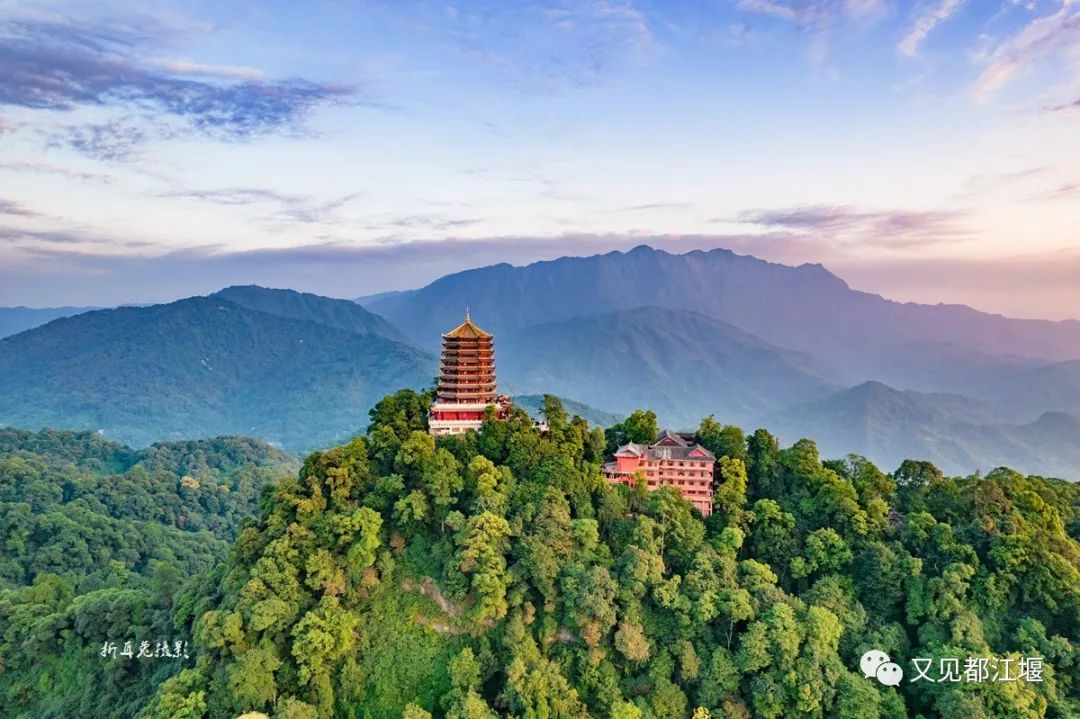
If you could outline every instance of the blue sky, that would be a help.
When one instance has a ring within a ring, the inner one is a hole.
[[[822,262],[854,286],[904,300],[961,302],[1005,314],[1062,318],[1080,315],[1080,2],[822,0],[499,2],[325,2],[45,3],[0,4],[0,304],[57,305],[160,301],[250,281],[347,297],[420,285],[446,272],[498,261],[520,262],[650,244],[674,251],[720,246],[786,263]]]

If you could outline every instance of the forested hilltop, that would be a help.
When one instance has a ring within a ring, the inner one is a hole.
[[[639,411],[604,432],[568,415],[555,397],[543,400],[550,432],[542,435],[523,411],[464,436],[433,439],[424,431],[429,396],[405,390],[376,404],[367,436],[307,458],[299,472],[262,493],[258,520],[242,526],[226,559],[182,582],[181,556],[149,563],[137,589],[104,578],[73,599],[70,581],[45,568],[0,594],[0,716],[294,719],[369,717],[679,719],[774,717],[1017,719],[1080,716],[1080,513],[1080,492],[1074,484],[997,470],[984,477],[947,478],[926,462],[908,461],[889,475],[859,457],[822,461],[810,440],[783,449],[764,429],[749,435],[708,418],[698,428],[698,439],[718,456],[715,514],[704,520],[677,493],[610,486],[598,474],[603,456],[621,442],[650,440],[657,429],[653,414]],[[914,657],[1042,657],[1042,682],[908,683],[889,688],[861,675],[858,658],[869,649],[881,650],[906,667]],[[189,659],[155,661],[99,657],[103,641],[163,635],[189,642]],[[109,453],[83,452],[108,467]]]
[[[550,433],[542,436],[520,411],[509,422],[489,421],[478,434],[434,440],[425,432],[426,396],[404,391],[377,404],[367,437],[307,459],[297,479],[280,484],[264,502],[258,523],[243,529],[202,613],[178,617],[194,621],[195,651],[191,665],[165,683],[144,714],[150,717],[235,717],[252,711],[283,719],[326,717],[554,718],[815,717],[1075,717],[1080,710],[1078,647],[1080,556],[1077,486],[1000,470],[983,477],[947,478],[928,464],[909,460],[890,476],[859,457],[823,462],[809,440],[782,450],[765,430],[749,435],[707,419],[698,438],[720,457],[714,515],[705,521],[671,489],[651,493],[607,485],[598,474],[602,454],[620,441],[649,439],[656,428],[651,415],[638,412],[605,434],[566,414],[551,397],[545,407]],[[859,656],[873,647],[906,664],[911,657],[1043,656],[1044,681],[882,685],[859,674]]]

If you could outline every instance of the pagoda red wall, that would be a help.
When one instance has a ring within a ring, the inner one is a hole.
[[[433,419],[442,420],[454,421],[467,420],[482,420],[484,417],[484,411],[454,411],[432,410],[431,414]]]

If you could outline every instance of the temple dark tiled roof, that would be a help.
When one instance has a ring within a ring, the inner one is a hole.
[[[658,436],[655,442],[649,445],[632,442],[619,447],[614,456],[646,458],[652,460],[690,460],[714,462],[716,458],[713,453],[693,441],[693,436],[675,432],[664,430]]]

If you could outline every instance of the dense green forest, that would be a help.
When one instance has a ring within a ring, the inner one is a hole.
[[[267,489],[258,504],[259,518],[242,526],[226,559],[179,582],[198,562],[170,541],[175,557],[140,569],[145,586],[136,592],[113,587],[104,576],[83,602],[61,572],[24,569],[0,596],[0,712],[3,716],[322,719],[331,717],[679,719],[778,717],[1014,719],[1080,716],[1080,492],[1075,484],[997,470],[984,476],[949,478],[926,462],[907,461],[889,475],[858,456],[823,461],[808,439],[783,449],[765,429],[750,434],[707,418],[697,438],[718,456],[714,515],[704,520],[675,491],[609,486],[598,473],[603,456],[621,441],[650,441],[657,429],[654,415],[637,411],[605,432],[568,415],[555,398],[544,399],[549,432],[542,435],[522,410],[507,421],[488,420],[480,432],[434,440],[425,431],[427,396],[405,390],[376,404],[367,436],[307,458],[298,474]],[[1042,682],[878,683],[859,672],[859,657],[869,649],[880,649],[906,667],[914,657],[1044,658]],[[190,641],[190,658],[164,662],[99,658],[102,641],[150,632]],[[101,492],[88,490],[67,505],[91,506]],[[24,538],[4,555],[22,558],[30,546]],[[108,472],[115,457],[86,452]],[[51,506],[67,506],[63,490]]]
[[[304,452],[346,441],[365,426],[368,411],[385,393],[385,387],[424,387],[435,374],[436,361],[430,355],[395,340],[397,329],[351,302],[256,288],[231,288],[219,294],[164,304],[94,311],[59,320],[0,340],[0,425],[26,428],[61,427],[99,431],[107,438],[141,448],[155,442],[238,434],[257,437],[292,451]]]
[[[96,653],[108,638],[158,640],[177,636],[181,642],[189,638],[171,624],[182,587],[220,564],[244,521],[258,512],[257,502],[263,488],[299,469],[294,457],[255,440],[236,438],[164,443],[135,451],[87,432],[45,431],[37,433],[0,428],[0,680],[0,716],[92,717],[103,700],[113,705],[103,711],[113,716],[134,716],[158,683],[179,669],[166,663],[110,667]]]

